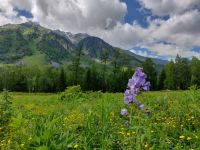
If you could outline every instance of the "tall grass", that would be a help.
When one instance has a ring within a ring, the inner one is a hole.
[[[131,115],[125,118],[120,115],[121,108],[125,107],[123,100],[123,94],[119,93],[114,94],[110,93],[91,92],[87,93],[82,93],[81,91],[73,97],[60,99],[61,95],[59,94],[27,94],[9,93],[12,97],[12,106],[13,112],[9,126],[9,133],[2,139],[0,139],[0,146],[2,150],[11,149],[25,149],[52,150],[56,149],[60,150],[67,149],[80,149],[91,150],[95,149],[108,150],[118,150],[122,149],[139,150],[147,149],[158,150],[166,150],[170,149],[179,150],[199,149],[200,145],[200,91],[194,90],[188,91],[175,91],[149,92],[141,94],[138,99],[145,104],[145,109],[150,109],[150,115],[133,108]],[[130,122],[127,124],[127,120]]]

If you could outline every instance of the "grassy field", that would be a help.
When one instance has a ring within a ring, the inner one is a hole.
[[[167,150],[171,149],[176,150],[200,150],[200,91],[164,91],[162,92],[149,92],[140,94],[137,98],[145,104],[145,109],[141,111],[133,107],[132,112],[126,117],[120,116],[120,109],[126,107],[123,101],[123,94],[119,93],[115,94],[109,93],[94,92],[88,93],[67,93],[67,96],[60,100],[61,94],[39,94],[17,93],[10,93],[12,103],[11,107],[12,115],[9,123],[7,127],[9,132],[4,133],[0,142],[0,146],[2,150],[12,149],[49,150],[83,149],[88,150],[92,149],[111,150],[135,150],[149,150]],[[146,108],[150,110],[150,116],[145,112]]]

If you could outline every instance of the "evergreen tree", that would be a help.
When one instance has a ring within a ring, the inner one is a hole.
[[[136,70],[134,70],[130,67],[128,67],[124,69],[121,69],[121,73],[118,75],[120,75],[118,80],[119,82],[119,86],[117,92],[124,92],[124,91],[127,87],[127,83],[128,81],[133,75],[135,71]]]
[[[191,63],[191,84],[194,85],[198,85],[196,86],[200,87],[200,60],[198,58],[194,57],[193,56]]]
[[[123,54],[119,57],[121,57],[121,62],[120,60],[121,64],[121,65],[123,68],[124,69],[127,67],[131,67],[130,59],[128,59],[127,55]]]
[[[101,54],[101,62],[103,63],[103,67],[102,72],[100,77],[99,75],[101,82],[101,87],[102,91],[106,91],[107,85],[106,73],[107,69],[107,63],[109,56],[109,54],[107,50],[105,49],[104,49]]]
[[[104,49],[102,52],[100,57],[101,61],[104,65],[104,67],[107,63],[109,56],[109,54],[108,50]]]
[[[88,68],[85,74],[85,77],[83,83],[84,81],[83,86],[83,90],[87,90],[86,91],[94,89],[93,88],[91,80],[92,81],[91,73],[91,69],[89,68]]]
[[[23,67],[23,74],[25,75],[26,79],[27,91],[30,92],[35,92],[35,91],[37,87],[36,88],[37,84],[36,82],[38,75],[39,73],[40,75],[40,70],[38,66],[30,66],[32,67],[28,66],[24,66],[26,67]]]
[[[65,90],[66,86],[67,88],[66,79],[66,75],[64,70],[62,66],[59,73],[59,78],[58,87],[59,91],[61,91]]]
[[[101,86],[100,77],[99,79],[100,74],[97,70],[97,68],[95,64],[93,64],[91,68],[91,79],[90,83],[91,83],[92,90],[96,91],[101,90]]]
[[[151,89],[154,90],[156,90],[157,86],[157,73],[155,64],[152,60],[152,59],[149,58],[145,60],[142,65],[145,73],[147,74],[147,78],[149,78],[146,80],[150,81],[151,85]]]
[[[109,86],[110,91],[114,92],[118,91],[119,87],[118,89],[119,85],[119,77],[121,73],[120,68],[120,59],[121,61],[120,56],[119,50],[116,50],[113,57],[112,58],[111,64],[112,66],[112,71],[109,77],[110,87]]]
[[[178,54],[175,60],[175,86],[176,89],[181,89],[185,90],[186,89],[190,86],[191,77],[190,72],[190,66],[188,60],[189,59],[183,58],[180,56]]]
[[[158,77],[158,90],[164,90],[164,82],[166,77],[164,68],[163,68]]]
[[[114,76],[119,70],[120,68],[120,54],[119,50],[116,50],[113,57],[112,58],[111,64],[112,64]]]
[[[164,70],[165,68],[165,73],[166,77],[164,83],[165,90],[166,89],[170,89],[171,90],[175,89],[175,65],[173,61],[171,60],[168,64],[167,63],[165,67]]]
[[[72,76],[72,83],[73,85],[77,85],[79,80],[79,78],[81,67],[81,56],[83,55],[82,50],[81,48],[80,48],[76,50],[73,56],[72,61],[71,69],[72,73],[71,78]]]

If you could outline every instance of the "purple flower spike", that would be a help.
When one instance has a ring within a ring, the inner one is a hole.
[[[133,93],[132,95],[130,90],[126,90],[124,94],[124,100],[125,104],[129,105],[137,101],[136,100],[136,99],[134,94]]]
[[[128,110],[124,108],[122,109],[121,110],[121,115],[123,116],[127,116],[128,114]]]
[[[136,102],[137,101],[136,97],[140,91],[140,90],[149,91],[150,89],[150,82],[147,82],[146,80],[147,76],[146,75],[143,71],[143,68],[138,67],[133,76],[128,82],[128,86],[125,92],[124,93],[124,100],[125,104],[130,105]],[[141,111],[144,107],[144,104],[140,103],[139,103],[138,107]]]
[[[150,82],[146,82],[143,86],[143,90],[148,91],[150,90]]]
[[[139,110],[143,110],[144,106],[144,104],[140,103],[138,106]]]

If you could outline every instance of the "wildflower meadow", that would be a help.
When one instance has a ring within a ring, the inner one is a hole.
[[[11,150],[15,149],[24,150],[28,149],[33,150],[65,150],[69,149],[90,150],[170,150],[200,150],[200,91],[193,87],[186,91],[162,91],[156,92],[149,91],[150,84],[146,79],[145,73],[143,73],[142,68],[138,68],[133,76],[128,82],[128,86],[124,93],[115,93],[89,92],[83,92],[79,86],[68,87],[65,91],[57,94],[29,93],[10,93],[6,91],[1,93],[0,114],[0,148],[3,150]]]

